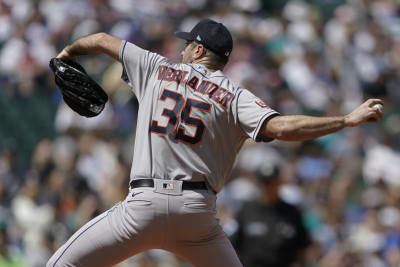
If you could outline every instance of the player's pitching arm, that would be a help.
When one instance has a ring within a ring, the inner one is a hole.
[[[301,115],[276,116],[265,122],[259,134],[284,141],[304,141],[320,137],[340,130],[346,127],[355,127],[368,122],[377,122],[383,115],[382,110],[373,106],[379,104],[383,105],[383,101],[379,99],[369,99],[347,115],[343,116],[327,117],[317,117]]]

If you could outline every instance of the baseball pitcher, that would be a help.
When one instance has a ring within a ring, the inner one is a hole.
[[[344,128],[358,126],[367,122],[380,120],[382,111],[372,106],[383,103],[380,99],[369,99],[346,116],[328,117],[314,117],[298,115],[283,116],[271,108],[251,92],[232,83],[223,71],[232,51],[232,37],[225,25],[206,19],[201,21],[189,32],[177,32],[176,36],[187,41],[182,54],[182,63],[174,64],[164,57],[104,33],[98,33],[81,38],[64,48],[57,58],[69,60],[82,55],[106,54],[121,62],[124,70],[122,77],[131,87],[139,102],[137,129],[130,180],[130,191],[126,199],[89,222],[73,235],[49,260],[47,266],[111,266],[145,250],[160,249],[172,252],[194,265],[203,267],[242,266],[232,246],[216,219],[216,195],[227,181],[236,156],[245,140],[250,137],[256,141],[267,142],[276,139],[288,141],[299,141],[312,139],[335,132]]]

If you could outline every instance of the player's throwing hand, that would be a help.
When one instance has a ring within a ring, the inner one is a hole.
[[[368,122],[375,122],[382,118],[383,114],[383,110],[381,108],[377,108],[374,106],[379,105],[383,105],[383,101],[380,99],[369,99],[362,104],[350,113],[349,114],[345,116],[345,123],[347,127],[355,127]]]

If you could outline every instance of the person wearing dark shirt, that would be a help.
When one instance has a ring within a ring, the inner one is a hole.
[[[258,169],[256,174],[260,181],[261,194],[259,199],[255,201],[244,203],[237,215],[236,220],[238,226],[236,232],[231,236],[231,240],[236,250],[243,265],[247,267],[289,267],[296,263],[301,266],[301,255],[307,247],[311,245],[311,239],[302,221],[301,214],[297,207],[284,201],[279,195],[279,189],[281,184],[279,170],[279,166],[267,162]]]

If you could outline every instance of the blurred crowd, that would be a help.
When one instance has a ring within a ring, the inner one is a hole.
[[[0,0],[0,267],[29,266],[43,266],[52,253],[83,224],[124,198],[128,190],[129,174],[135,135],[137,100],[120,78],[122,67],[105,56],[80,58],[87,72],[105,87],[115,89],[115,94],[99,117],[87,119],[75,114],[64,104],[48,67],[49,60],[68,43],[87,34],[104,31],[179,62],[183,42],[172,35],[175,30],[189,30],[202,18],[208,17],[222,22],[233,32],[234,50],[224,72],[238,84],[249,89],[282,114],[335,115],[348,113],[367,98],[382,98],[385,102],[385,114],[380,123],[349,129],[306,143],[287,143],[275,141],[268,144],[247,143],[242,150],[230,181],[218,196],[218,215],[228,236],[235,232],[235,216],[245,202],[259,198],[259,186],[254,174],[262,162],[269,160],[279,164],[282,182],[280,197],[301,209],[303,222],[313,241],[308,248],[304,266],[341,267],[359,266],[372,267],[400,266],[400,12],[398,0],[278,0],[130,0]],[[118,266],[189,266],[172,255],[156,250],[135,257]]]

